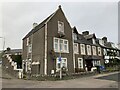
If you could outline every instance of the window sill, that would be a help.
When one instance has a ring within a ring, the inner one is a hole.
[[[87,55],[85,54],[80,54],[83,55]]]
[[[78,53],[73,53],[76,54],[80,54]]]
[[[58,51],[54,51],[57,53],[68,53],[70,52],[66,52],[60,51],[62,52]]]

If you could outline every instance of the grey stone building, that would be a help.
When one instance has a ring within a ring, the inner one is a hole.
[[[119,47],[118,47],[114,44],[116,43],[110,42],[109,43],[107,37],[103,37],[102,39],[97,38],[97,40],[99,44],[102,48],[103,54],[104,63],[107,64],[108,64],[114,61],[114,60],[118,60],[119,63],[120,59],[120,51]]]

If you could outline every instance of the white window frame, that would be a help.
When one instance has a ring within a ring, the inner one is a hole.
[[[100,66],[101,64],[100,60],[94,60],[92,61],[93,65],[94,66]]]
[[[83,69],[83,58],[78,58],[78,68],[80,68]],[[81,65],[80,65],[80,62],[81,62]],[[81,67],[80,67],[81,66]]]
[[[28,47],[28,53],[32,53],[32,44],[29,44]]]
[[[77,40],[77,34],[75,33],[73,33],[73,40]]]
[[[93,44],[96,44],[95,39],[93,37],[92,40]]]
[[[56,38],[54,38],[53,42],[54,42],[53,46],[54,45],[54,51],[58,52],[59,50],[59,40]],[[55,44],[57,44],[57,48],[56,50],[56,45]],[[57,43],[54,41],[57,40]]]
[[[79,52],[78,43],[74,43],[74,54],[79,54]],[[75,46],[76,44],[76,48]]]
[[[58,33],[64,33],[64,22],[60,21],[58,21]],[[61,23],[62,25],[63,26],[60,25]]]
[[[96,46],[92,46],[93,55],[97,55]]]
[[[87,55],[91,55],[91,46],[90,45],[86,45],[87,49]]]
[[[81,54],[83,55],[87,54],[85,52],[85,44],[80,44]],[[82,46],[83,46],[83,47],[82,48]]]
[[[56,61],[56,69],[57,71],[61,69],[59,68],[58,66],[58,62],[60,64],[59,58],[57,58]],[[62,64],[63,64],[63,59],[65,59],[66,61],[66,68],[68,68],[67,61],[67,58],[61,58]],[[63,65],[61,65],[59,66],[62,68]]]
[[[53,42],[54,47],[53,45],[53,47],[55,52],[68,53],[69,53],[69,44],[68,40],[59,38],[54,37]],[[55,43],[56,45],[55,39],[59,40],[58,41],[58,49],[59,50],[55,49]],[[62,46],[62,50],[60,50],[60,41],[61,40],[64,42],[61,44]],[[67,46],[67,49],[65,49],[65,46]],[[65,43],[66,41],[67,43],[68,44]]]
[[[29,36],[26,40],[26,46],[28,46],[30,41],[30,40]]]
[[[102,52],[101,47],[97,47],[98,49],[98,56],[102,56]],[[100,53],[99,54],[99,52],[100,52]]]
[[[117,52],[117,56],[119,56],[120,54],[118,50]]]
[[[103,54],[106,55],[107,55],[107,49],[103,49]]]
[[[64,40],[66,39],[63,40],[64,44],[63,49],[64,47],[64,52],[69,53],[69,45],[68,40]],[[67,46],[67,50],[65,50],[65,44]],[[65,43],[66,41],[67,43],[68,44]]]

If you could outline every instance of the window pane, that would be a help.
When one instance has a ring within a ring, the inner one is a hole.
[[[64,23],[60,21],[58,21],[58,33],[62,32],[63,34],[64,32]]]
[[[74,53],[78,53],[78,44],[76,42],[74,45]]]
[[[67,51],[67,45],[64,45],[64,49],[66,53]]]
[[[62,67],[66,67],[66,63],[62,63]]]
[[[63,40],[60,40],[60,43],[63,43]]]
[[[58,44],[55,44],[55,50],[58,50]]]
[[[58,39],[55,39],[55,43],[58,43]]]
[[[64,44],[67,44],[67,41],[64,41]]]
[[[60,51],[63,51],[63,40],[60,40]]]
[[[60,63],[58,63],[58,68],[60,68]]]

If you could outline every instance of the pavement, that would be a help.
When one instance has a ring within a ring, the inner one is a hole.
[[[111,72],[113,73],[101,74],[93,76],[86,77],[73,79],[69,80],[53,81],[36,81],[30,80],[14,79],[2,79],[2,87],[5,88],[118,88],[118,81],[110,79],[112,78],[110,77],[113,77],[119,74],[117,73],[119,72]],[[107,76],[106,77],[106,78],[103,77]]]

